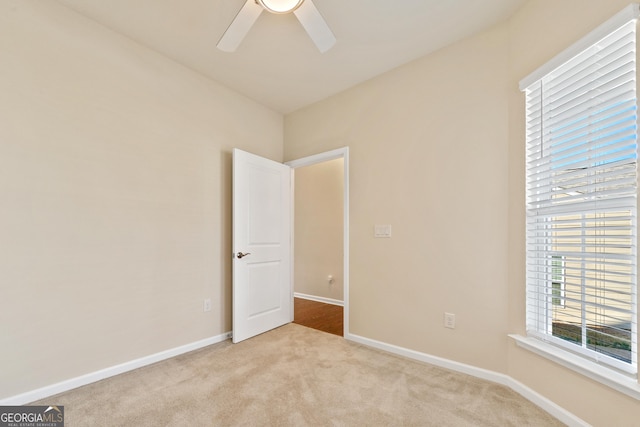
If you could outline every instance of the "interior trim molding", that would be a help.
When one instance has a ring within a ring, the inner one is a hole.
[[[516,344],[520,347],[574,371],[587,377],[594,381],[598,382],[635,399],[640,401],[640,385],[637,379],[616,371],[614,369],[600,365],[594,362],[572,354],[565,350],[561,349],[537,339],[516,334],[511,334],[508,336],[515,340]]]
[[[535,391],[507,375],[443,358],[394,345],[353,334],[345,334],[345,339],[394,354],[454,371],[503,385],[510,388],[525,398],[550,414],[562,422],[572,427],[589,427],[588,423],[573,414]]]
[[[294,292],[294,297],[323,303],[340,306],[344,307],[344,302],[340,300],[318,296],[315,296],[302,293]]]
[[[231,331],[223,334],[198,341],[188,344],[163,351],[136,359],[90,373],[66,380],[34,390],[0,400],[0,406],[12,406],[23,405],[92,383],[124,373],[186,353],[227,340],[231,337]]]
[[[285,164],[289,166],[294,170],[295,168],[307,166],[341,158],[343,159],[343,270],[342,274],[343,282],[343,333],[345,336],[349,334],[350,323],[349,308],[350,283],[349,279],[350,275],[350,221],[349,223],[350,214],[349,199],[350,201],[349,167],[349,146],[340,148],[286,162]],[[294,258],[292,253],[292,281],[293,279],[293,272]],[[293,310],[290,317],[293,322]],[[295,186],[295,177],[292,181]]]

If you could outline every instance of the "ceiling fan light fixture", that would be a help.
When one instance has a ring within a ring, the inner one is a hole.
[[[257,3],[269,12],[277,14],[283,14],[290,13],[296,10],[302,4],[304,0],[256,0]]]

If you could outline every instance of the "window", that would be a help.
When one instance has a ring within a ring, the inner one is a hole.
[[[551,273],[552,275],[551,279],[552,291],[552,306],[565,306],[564,298],[565,290],[565,285],[564,287],[565,280],[564,257],[557,255],[552,255],[552,269]]]
[[[637,164],[636,33],[636,22],[627,20],[625,24],[617,27],[560,65],[521,85],[526,95],[527,171],[527,334],[581,356],[630,374],[637,373],[637,282],[636,278]]]

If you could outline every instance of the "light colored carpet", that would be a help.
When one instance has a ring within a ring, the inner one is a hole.
[[[386,426],[555,426],[561,423],[507,387],[400,357],[346,341],[340,337],[294,324],[290,324],[235,345],[225,342],[70,391],[35,403],[65,405],[65,426]]]

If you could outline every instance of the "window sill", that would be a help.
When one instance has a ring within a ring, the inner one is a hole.
[[[537,339],[514,334],[509,337],[513,338],[518,346],[535,353],[607,386],[636,399],[640,401],[640,385],[637,380],[611,369],[590,361],[581,358]]]

